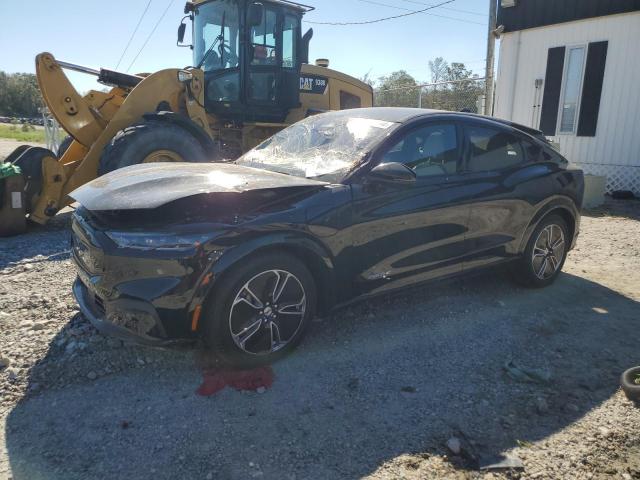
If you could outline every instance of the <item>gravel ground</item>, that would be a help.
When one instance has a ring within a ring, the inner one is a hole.
[[[24,144],[28,144],[32,146],[40,146],[46,148],[45,144],[29,142],[23,142],[16,140],[10,139],[0,138],[0,161],[8,156],[19,146]]]
[[[187,478],[341,479],[366,477],[375,479],[472,478],[640,478],[640,411],[619,392],[619,374],[626,368],[640,364],[637,342],[640,325],[640,202],[618,202],[584,216],[579,245],[569,256],[564,272],[550,289],[528,290],[513,285],[501,271],[435,284],[347,308],[315,322],[297,352],[273,366],[274,382],[270,389],[247,392],[226,389],[210,397],[195,395],[203,377],[192,349],[166,351],[127,345],[99,334],[80,316],[69,290],[75,273],[69,259],[69,214],[59,215],[48,227],[33,228],[28,234],[0,241],[0,479]],[[500,454],[523,464],[519,469],[480,471],[477,466]]]

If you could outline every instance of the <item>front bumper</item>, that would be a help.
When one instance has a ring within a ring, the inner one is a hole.
[[[130,300],[118,300],[111,302],[106,302],[96,295],[83,281],[79,275],[73,285],[73,294],[83,314],[97,330],[104,334],[130,342],[151,346],[167,346],[186,343],[190,340],[176,339],[166,339],[155,337],[143,331],[151,331],[159,325],[159,321],[152,307],[141,302]],[[136,312],[139,318],[136,323]]]

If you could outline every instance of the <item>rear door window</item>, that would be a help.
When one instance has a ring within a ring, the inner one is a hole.
[[[480,126],[467,126],[465,129],[469,150],[467,170],[471,172],[479,172],[500,170],[510,168],[525,162],[526,160],[525,154],[520,141],[518,137],[506,131],[496,128]]]

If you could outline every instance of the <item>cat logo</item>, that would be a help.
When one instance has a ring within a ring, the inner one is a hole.
[[[300,80],[300,92],[305,93],[318,94],[322,95],[325,94],[328,84],[328,78],[320,76],[312,75],[301,75]]]

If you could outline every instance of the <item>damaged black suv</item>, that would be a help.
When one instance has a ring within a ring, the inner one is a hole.
[[[200,338],[228,361],[247,366],[270,362],[292,349],[300,340],[311,318],[349,301],[499,263],[508,263],[518,281],[537,288],[553,283],[578,235],[583,186],[582,172],[567,168],[567,161],[554,150],[537,130],[477,115],[399,108],[373,108],[332,112],[310,117],[280,132],[234,162],[198,164],[190,163],[141,164],[117,170],[94,180],[71,194],[81,205],[74,214],[72,252],[79,273],[73,290],[81,309],[96,327],[113,335],[155,345]]]

